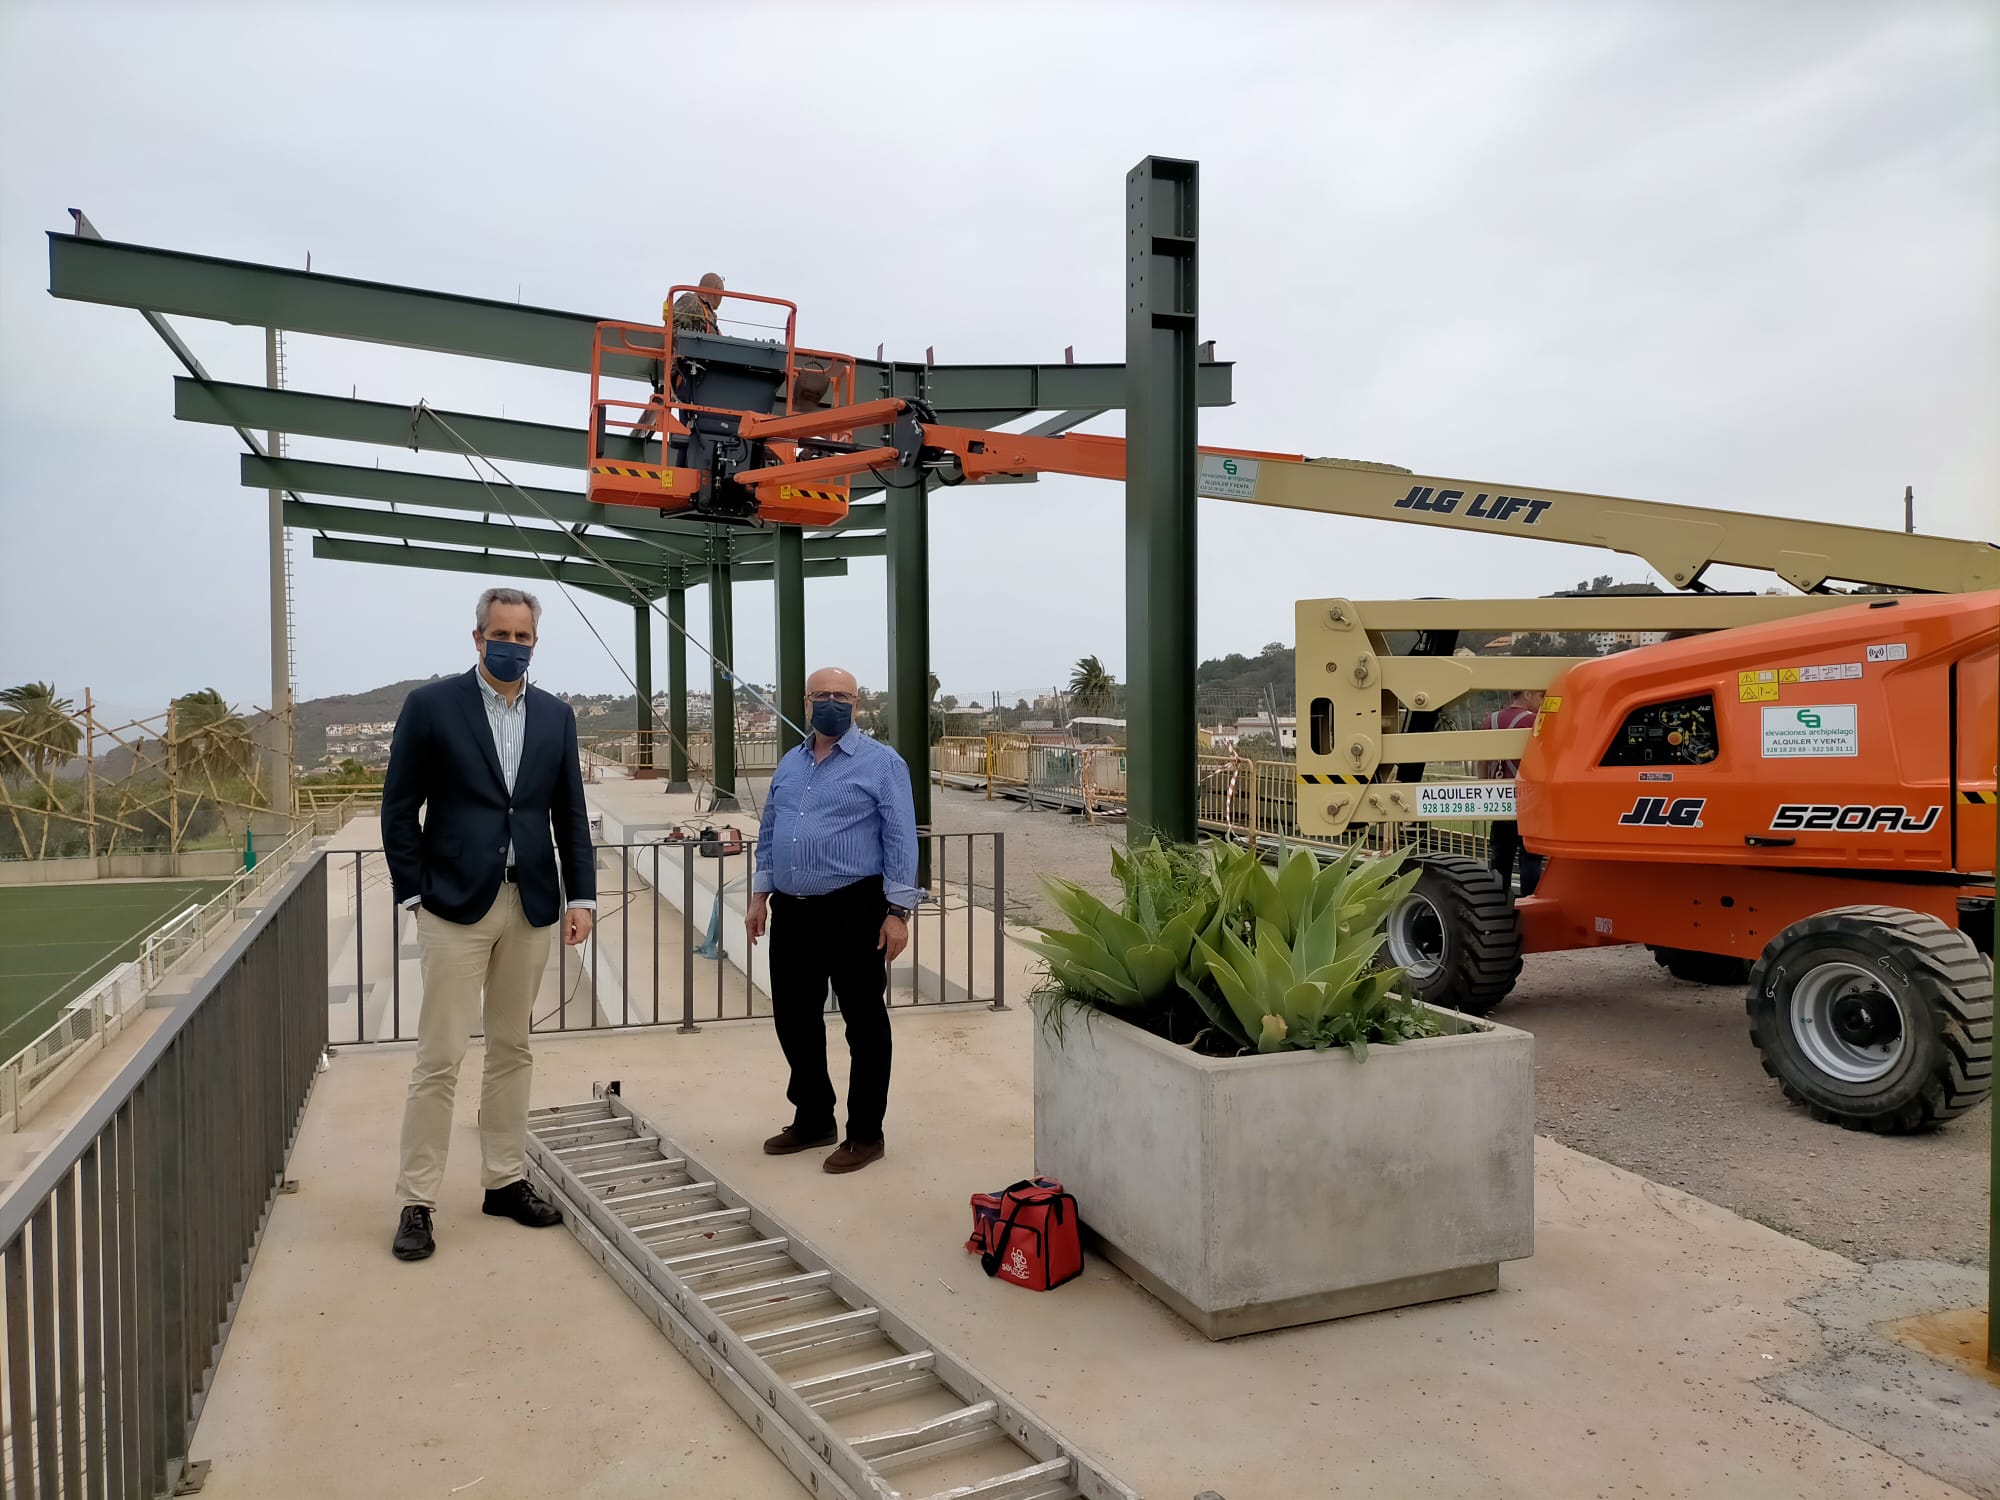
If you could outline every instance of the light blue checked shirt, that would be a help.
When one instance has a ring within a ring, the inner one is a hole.
[[[752,891],[800,896],[822,895],[871,876],[881,875],[888,904],[914,909],[926,894],[917,885],[917,834],[909,769],[894,750],[851,727],[824,760],[815,759],[812,739],[790,751],[776,768],[761,818]]]

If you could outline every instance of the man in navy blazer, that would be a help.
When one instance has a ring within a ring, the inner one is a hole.
[[[480,596],[473,635],[478,662],[464,675],[434,681],[409,693],[397,720],[383,792],[381,826],[395,900],[413,913],[420,939],[423,988],[417,1050],[401,1136],[400,1213],[392,1250],[399,1260],[422,1260],[434,1252],[433,1218],[446,1161],[458,1068],[483,1010],[485,1048],[480,1115],[484,1212],[538,1228],[560,1223],[560,1214],[526,1182],[525,1135],[532,1071],[529,1037],[532,1005],[544,976],[558,918],[567,944],[585,941],[595,918],[595,870],[573,712],[567,704],[524,680],[542,609],[532,594],[496,587]]]

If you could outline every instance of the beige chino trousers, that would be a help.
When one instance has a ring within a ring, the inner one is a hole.
[[[487,913],[476,924],[458,924],[419,908],[417,915],[423,988],[416,1058],[409,1087],[401,1139],[401,1168],[396,1191],[401,1204],[435,1207],[446,1164],[458,1070],[483,1007],[485,1046],[480,1113],[482,1185],[490,1191],[526,1177],[525,1130],[533,1074],[529,1042],[531,1009],[547,965],[557,924],[536,928],[527,922],[516,885],[505,883]]]

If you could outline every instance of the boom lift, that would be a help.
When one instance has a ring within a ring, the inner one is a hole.
[[[1391,918],[1389,949],[1427,1001],[1486,1014],[1511,990],[1524,951],[1644,942],[1679,976],[1748,983],[1753,1037],[1788,1096],[1848,1127],[1903,1132],[1950,1118],[1989,1093],[1992,1070],[1991,954],[2000,624],[2000,546],[1581,493],[1423,476],[1389,465],[1203,446],[1198,491],[1213,498],[1607,548],[1642,559],[1683,592],[1643,597],[1366,603],[1332,598],[1298,604],[1298,692],[1311,724],[1298,749],[1298,823],[1307,835],[1351,837],[1357,824],[1519,821],[1528,848],[1551,858],[1542,888],[1519,902],[1481,862],[1450,854],[1430,855],[1417,890]],[[854,475],[916,472],[944,485],[1049,472],[1122,480],[1124,442],[1092,435],[1043,436],[944,426],[920,400],[856,398],[852,357],[797,347],[793,303],[724,292],[786,313],[783,344],[624,323],[599,325],[592,375],[590,499],[737,524],[835,525],[845,514]],[[1459,650],[1460,636],[1477,630],[1643,632],[1683,636],[1606,659],[1480,655]],[[1448,718],[1479,691],[1548,689],[1533,730],[1451,727]],[[1715,563],[1767,569],[1802,593],[1778,596],[1718,595],[1703,580]],[[603,380],[651,369],[654,389],[637,400],[606,395]],[[1521,784],[1476,778],[1478,763],[1519,760]],[[1857,599],[1836,582],[1941,597]],[[658,440],[638,462],[622,439]]]

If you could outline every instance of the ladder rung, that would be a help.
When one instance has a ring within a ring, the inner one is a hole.
[[[826,1289],[831,1280],[831,1273],[822,1269],[733,1289],[700,1299],[716,1314],[739,1313],[761,1303],[780,1304],[794,1297]]]
[[[879,1309],[870,1306],[856,1309],[834,1316],[762,1331],[744,1337],[743,1342],[749,1350],[760,1355],[796,1352],[813,1347],[819,1340],[865,1330],[872,1331],[879,1327]]]
[[[681,1218],[657,1222],[643,1227],[639,1234],[640,1241],[657,1252],[662,1245],[677,1239],[715,1232],[747,1223],[751,1215],[748,1208],[701,1211]]]
[[[930,1349],[858,1366],[848,1370],[792,1383],[793,1388],[807,1403],[816,1405],[824,1400],[872,1388],[883,1383],[897,1383],[909,1375],[929,1372],[934,1368],[935,1356]]]
[[[624,1142],[636,1138],[637,1133],[629,1121],[617,1119],[604,1119],[546,1126],[530,1133],[543,1145],[554,1149],[569,1148],[612,1142]]]
[[[658,1206],[676,1206],[690,1198],[711,1194],[716,1186],[713,1181],[691,1180],[685,1182],[647,1187],[642,1190],[605,1198],[606,1205],[620,1216]]]
[[[1030,1466],[1007,1474],[938,1492],[928,1496],[925,1500],[1054,1500],[1071,1495],[1072,1461],[1066,1457]]]
[[[700,1270],[711,1264],[754,1253],[772,1253],[785,1251],[789,1243],[784,1237],[743,1242],[735,1245],[683,1253],[675,1256],[661,1258],[661,1264],[682,1274],[679,1269]]]
[[[662,1196],[646,1203],[613,1210],[615,1215],[622,1223],[638,1232],[685,1215],[688,1204],[709,1201],[721,1203],[713,1182],[692,1182],[676,1188],[664,1190]]]
[[[648,1162],[617,1165],[576,1173],[578,1182],[598,1197],[608,1196],[622,1187],[641,1185],[675,1175],[686,1175],[686,1164],[682,1157],[663,1157]]]
[[[572,1104],[540,1107],[530,1110],[528,1117],[530,1128],[539,1123],[585,1117],[610,1118],[613,1113],[608,1101],[595,1100]]]
[[[564,1147],[549,1147],[557,1158],[563,1160],[565,1165],[573,1169],[582,1161],[614,1157],[638,1150],[657,1150],[659,1143],[658,1136],[640,1135]],[[661,1159],[639,1157],[633,1162],[622,1162],[617,1164],[630,1165],[640,1161],[651,1162]],[[611,1165],[609,1161],[600,1165]]]
[[[754,1259],[731,1262],[727,1264],[680,1273],[684,1283],[699,1296],[701,1287],[712,1286],[719,1282],[750,1275],[770,1276],[798,1270],[798,1264],[787,1254],[780,1253]]]
[[[848,1440],[853,1451],[883,1472],[933,1458],[987,1440],[996,1430],[997,1402],[987,1399],[911,1427]]]
[[[764,1356],[765,1364],[774,1374],[797,1365],[847,1351],[885,1342],[885,1336],[878,1327],[867,1326],[848,1333],[829,1336],[807,1343],[795,1345]]]

